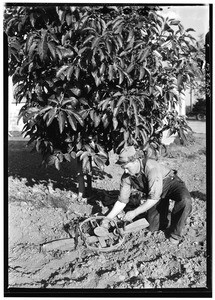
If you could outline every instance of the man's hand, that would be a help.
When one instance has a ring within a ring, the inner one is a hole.
[[[105,218],[104,221],[103,219],[100,225],[105,228],[108,229],[110,226],[110,220],[109,220]]]
[[[125,221],[129,221],[129,222],[133,220],[136,216],[135,212],[133,211],[129,211],[125,214],[124,219]]]

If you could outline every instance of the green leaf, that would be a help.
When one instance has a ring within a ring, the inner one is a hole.
[[[133,29],[130,29],[129,32],[127,39],[127,43],[128,42],[133,38],[134,34],[134,33]]]
[[[59,9],[58,8],[57,14],[58,12],[59,19],[61,23],[62,25],[63,23],[65,18],[66,12],[65,10]]]
[[[137,59],[141,62],[143,62],[149,54],[150,50],[150,47],[146,47],[146,48],[141,50],[139,54]]]
[[[83,120],[85,120],[88,115],[88,110],[84,109],[85,110],[79,111],[79,113]]]
[[[126,49],[127,50],[133,47],[135,39],[136,38],[132,37],[127,46]]]
[[[33,56],[35,50],[38,44],[37,40],[36,42],[35,40],[30,47],[29,50],[29,58],[31,59]]]
[[[140,80],[144,77],[145,73],[145,68],[143,67],[140,68],[139,80]]]
[[[133,105],[135,119],[136,125],[137,127],[139,125],[138,112],[137,106],[134,100],[132,102],[132,107]]]
[[[148,140],[148,137],[145,130],[143,129],[141,129],[140,131],[141,137],[142,135],[143,144],[146,144]]]
[[[156,85],[155,87],[159,92],[162,97],[163,94],[163,89],[160,87]]]
[[[59,162],[63,162],[63,160],[64,156],[62,152],[59,152],[57,155],[58,160],[59,158]]]
[[[171,20],[170,23],[170,25],[176,25],[180,24],[180,21],[176,20]]]
[[[124,95],[120,97],[116,106],[116,107],[120,107],[123,101],[126,100],[125,96]]]
[[[19,51],[21,48],[21,46],[18,40],[13,40],[11,41],[10,42],[10,47],[16,49],[14,50]]]
[[[59,170],[60,170],[60,161],[55,155],[55,163],[54,161],[56,169]]]
[[[91,155],[92,151],[94,154],[94,150],[92,150],[92,149],[89,145],[85,144],[84,147]]]
[[[80,69],[79,67],[76,67],[75,72],[75,76],[77,80],[79,79]]]
[[[113,29],[117,28],[117,27],[125,20],[120,16],[118,17],[113,21],[112,26],[113,24]]]
[[[65,159],[69,162],[71,162],[71,155],[69,153],[65,153],[64,156]]]
[[[154,50],[153,53],[156,57],[161,58],[162,58],[162,55],[160,54],[161,53],[156,50]]]
[[[144,43],[146,42],[141,42],[143,41],[139,42],[134,46],[134,49],[136,49],[141,46],[146,44]]]
[[[88,157],[92,154],[87,151],[84,151],[80,156],[80,160],[82,160],[86,157]]]
[[[119,109],[121,105],[124,101],[125,100],[125,96],[121,96],[123,97],[120,97],[118,102],[117,103],[116,107],[113,112],[113,117],[116,117],[118,113]]]
[[[106,30],[107,26],[104,20],[102,19],[100,19],[100,23],[102,28],[102,34],[104,34]]]
[[[66,22],[68,26],[70,26],[72,22],[73,19],[72,15],[68,14],[66,14]]]
[[[78,55],[81,56],[85,51],[89,53],[89,51],[86,51],[87,49],[90,50],[89,47],[83,47],[78,51]]]
[[[31,13],[30,16],[30,21],[33,28],[35,26],[35,22],[36,20],[34,16],[34,13]]]
[[[85,105],[89,106],[87,99],[83,97],[81,97],[80,99],[79,97],[79,102]]]
[[[138,138],[139,134],[140,131],[138,127],[136,127],[135,130],[135,140]]]
[[[45,60],[47,56],[48,45],[47,42],[47,32],[46,30],[42,30],[42,34],[40,42],[38,44],[38,53],[40,57],[41,61]]]
[[[94,119],[93,117],[94,121],[94,126],[97,127],[99,126],[97,125],[99,125],[101,120],[100,115],[95,112],[94,113]]]
[[[75,118],[76,117],[74,117],[71,115],[67,115],[67,119],[68,119],[70,125],[74,131],[77,131],[77,122]]]
[[[38,138],[36,142],[36,148],[37,152],[40,152],[41,145],[41,141],[42,142],[40,138]]]
[[[58,115],[58,120],[60,133],[62,133],[64,129],[65,126],[66,116],[65,112],[61,110]]]
[[[77,113],[74,111],[72,111],[72,113],[73,115],[80,124],[82,126],[84,126],[84,121],[82,117]]]
[[[118,68],[119,76],[119,85],[122,84],[122,83],[124,79],[124,73],[119,69]]]
[[[183,75],[182,74],[178,74],[177,80],[177,84],[179,92],[181,92],[181,91],[183,88]]]
[[[69,103],[75,106],[78,102],[78,101],[75,97],[71,97],[68,99],[65,98],[62,102],[62,106],[63,106]]]
[[[186,32],[190,32],[191,31],[195,32],[196,31],[192,28],[189,28],[184,31]]]
[[[78,97],[81,95],[81,90],[78,88],[72,88],[71,90],[74,95]]]
[[[117,127],[118,126],[118,122],[115,116],[113,119],[113,127],[115,131]]]
[[[117,41],[117,46],[118,44],[120,49],[121,48],[123,47],[123,41],[121,37],[122,36],[117,35],[116,37]]]
[[[83,29],[83,28],[87,21],[89,17],[89,15],[88,14],[84,14],[80,21],[79,21],[82,31]]]
[[[70,154],[70,155],[74,160],[76,158],[76,154],[73,150]]]
[[[47,127],[50,126],[50,125],[56,116],[57,108],[52,108],[54,109],[51,109],[48,113],[47,117],[46,122]]]
[[[57,106],[59,102],[55,99],[51,98],[49,98],[48,101],[56,104]]]
[[[122,96],[122,93],[121,92],[117,92],[112,96],[115,97]]]
[[[115,30],[114,33],[116,34],[120,34],[122,32],[123,26],[125,24],[121,23]]]
[[[48,111],[49,110],[53,108],[52,106],[48,106],[40,110],[38,114],[41,115]]]
[[[113,113],[113,117],[116,117],[118,112],[118,107],[116,107],[115,109],[114,107]]]
[[[100,37],[95,37],[94,41],[93,39],[92,46],[91,44],[92,49],[96,48],[100,40]]]
[[[108,119],[107,114],[105,114],[102,116],[102,120],[104,128],[108,128],[106,127],[110,124],[109,123]]]
[[[109,55],[111,55],[112,49],[112,44],[110,42],[106,40],[106,45],[108,52]]]
[[[161,45],[162,48],[169,46],[171,43],[171,42],[172,41],[168,40],[163,43]]]
[[[56,53],[58,56],[61,61],[63,57],[62,54],[61,50],[57,47],[56,49]]]
[[[86,170],[90,164],[89,163],[89,156],[85,156],[82,161],[82,166],[83,170]]]
[[[68,82],[70,80],[74,69],[74,66],[69,66],[71,67],[68,67],[66,74]]]
[[[129,73],[133,70],[135,65],[132,63],[131,63],[127,69],[126,72]]]
[[[64,72],[67,68],[68,69],[69,66],[68,65],[64,65],[60,67],[56,74],[56,77],[60,77]]]
[[[28,69],[28,73],[31,73],[34,68],[35,67],[33,62],[32,61],[29,65]]]
[[[108,78],[111,82],[114,76],[113,73],[113,65],[109,65],[109,76]]]
[[[105,110],[106,109],[109,102],[111,98],[106,98],[108,99],[105,99],[99,102],[98,107],[99,108],[103,107],[102,108],[102,110]]]
[[[104,63],[103,62],[100,68],[100,75],[103,75],[104,72],[106,67]]]
[[[91,109],[89,115],[90,113],[90,117],[93,122],[94,120],[94,109]]]
[[[92,72],[95,82],[96,86],[98,87],[100,85],[101,81],[100,76],[99,77],[96,72],[96,75],[95,73],[93,74]]]
[[[148,75],[151,76],[151,73],[149,69],[145,67],[144,68],[146,72],[147,70]]]
[[[99,169],[103,170],[104,166],[104,161],[97,155],[93,157],[93,160],[95,164],[99,167]]]
[[[123,73],[127,79],[127,82],[128,86],[131,86],[133,81],[129,75],[130,74],[128,74],[125,72],[123,72]]]
[[[90,27],[85,27],[87,28],[82,29],[83,33],[87,32],[89,34],[88,32],[93,32],[96,36],[97,32],[94,28]]]
[[[66,41],[66,40],[70,38],[70,33],[68,32],[64,35],[62,35],[61,39],[61,43],[64,47],[64,45]]]
[[[95,35],[91,35],[89,36],[84,40],[83,45],[83,46],[88,43],[94,38],[95,38]]]
[[[45,163],[49,166],[54,164],[55,162],[56,156],[54,155],[48,155],[45,159]]]
[[[107,154],[102,146],[97,143],[96,146],[100,154],[101,154],[106,157],[107,157]]]
[[[83,150],[79,150],[76,154],[76,158],[77,157],[81,156],[84,151]]]

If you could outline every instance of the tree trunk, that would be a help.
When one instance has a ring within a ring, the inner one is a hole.
[[[90,157],[89,156],[90,168],[86,176],[87,178],[86,177],[87,181],[87,195],[88,197],[92,195],[92,158]]]
[[[79,158],[77,159],[78,173],[78,197],[81,198],[85,198],[91,196],[92,192],[92,160],[90,156],[89,161],[90,162],[89,169],[85,172],[83,171],[82,160],[81,162]]]
[[[84,175],[82,165],[82,160],[81,162],[79,157],[77,160],[77,166],[78,174],[77,172],[78,180],[78,197],[80,198],[85,197],[85,188]]]
[[[190,87],[190,108],[192,113],[193,105],[192,92],[193,88],[192,90],[192,84]]]

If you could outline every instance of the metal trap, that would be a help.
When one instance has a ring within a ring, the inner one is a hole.
[[[80,225],[80,231],[81,237],[83,240],[87,248],[94,251],[101,251],[105,252],[112,251],[116,249],[120,246],[121,246],[124,240],[124,237],[121,230],[118,226],[116,222],[113,220],[108,219],[110,224],[108,229],[101,226],[102,221],[107,218],[102,216],[100,216],[95,217],[91,217],[83,221]]]

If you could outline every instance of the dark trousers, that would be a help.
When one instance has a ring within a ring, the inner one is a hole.
[[[180,239],[184,227],[187,219],[192,209],[191,198],[190,194],[186,187],[184,182],[176,175],[165,178],[163,184],[163,190],[160,201],[147,212],[147,219],[150,225],[148,229],[151,231],[155,231],[165,229],[169,223],[167,218],[169,209],[169,201],[170,199],[175,201],[174,207],[171,214],[171,221],[169,229],[170,235],[171,236],[176,239]]]

